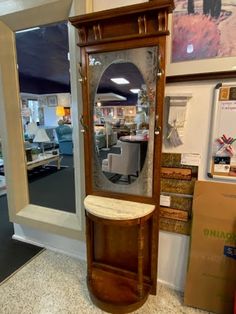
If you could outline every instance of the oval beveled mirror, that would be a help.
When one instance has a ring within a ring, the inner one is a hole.
[[[146,85],[143,77],[136,65],[130,62],[126,62],[120,60],[112,63],[105,69],[98,84],[95,100],[94,109],[94,137],[95,150],[103,173],[107,179],[116,184],[132,184],[139,177],[145,162],[149,136],[149,101],[147,96]]]
[[[93,146],[91,148],[93,152],[92,164],[93,188],[97,190],[109,191],[128,194],[147,196],[152,195],[153,181],[153,173],[152,168],[153,162],[156,90],[158,59],[158,47],[144,47],[138,48],[90,54],[89,59],[90,99],[90,111],[93,131],[91,135]],[[121,79],[121,85],[119,80],[114,79]]]

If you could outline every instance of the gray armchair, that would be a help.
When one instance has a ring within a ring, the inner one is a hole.
[[[129,183],[130,181],[130,176],[132,175],[137,176],[140,170],[140,146],[138,143],[120,142],[121,152],[121,154],[108,153],[107,158],[102,161],[102,171],[112,173],[129,176],[128,177]]]

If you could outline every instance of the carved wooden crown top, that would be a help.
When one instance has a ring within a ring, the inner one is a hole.
[[[91,13],[69,18],[70,21],[78,30],[80,41],[78,46],[83,46],[114,41],[118,41],[122,40],[140,38],[148,36],[160,36],[169,34],[167,26],[168,22],[168,13],[172,12],[174,8],[174,4],[173,0],[159,0],[157,1],[152,1],[134,5],[127,6],[119,8]]]

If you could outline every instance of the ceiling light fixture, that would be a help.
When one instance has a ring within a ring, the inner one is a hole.
[[[130,82],[124,78],[111,78],[111,82],[112,81],[117,84],[121,85],[125,84],[129,84]]]
[[[130,89],[131,92],[135,94],[138,94],[140,90],[141,89],[136,88],[138,89]]]
[[[26,29],[14,32],[18,34],[19,33],[27,32],[37,30],[41,28],[39,27],[34,27],[32,28]]]

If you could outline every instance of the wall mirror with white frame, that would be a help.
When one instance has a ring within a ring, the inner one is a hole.
[[[0,79],[1,123],[2,144],[5,152],[4,167],[8,189],[8,200],[9,214],[11,221],[19,224],[23,224],[67,236],[80,239],[83,238],[83,232],[81,233],[83,224],[81,213],[81,198],[83,194],[83,180],[81,174],[83,159],[78,152],[84,152],[80,147],[78,126],[76,116],[80,115],[78,105],[79,101],[78,87],[75,83],[77,80],[76,70],[70,70],[71,82],[71,107],[73,111],[73,130],[75,134],[73,138],[74,155],[75,175],[75,201],[76,213],[56,210],[50,206],[35,204],[30,202],[27,173],[26,168],[26,162],[24,139],[24,132],[21,120],[21,112],[20,91],[18,77],[15,43],[15,31],[29,28],[34,26],[47,25],[68,19],[69,14],[73,14],[74,6],[71,7],[72,2],[81,3],[81,7],[84,7],[83,1],[58,0],[56,3],[49,1],[40,1],[29,9],[27,3],[21,8],[20,12],[10,12],[7,17],[0,15],[0,34],[1,42],[4,42],[3,48],[0,53],[0,65],[1,75]],[[69,26],[70,65],[71,69],[77,69],[74,65],[76,61],[75,45],[76,37],[74,30]],[[38,5],[42,11],[40,15],[38,13]],[[19,19],[14,18],[17,14],[21,15]],[[41,195],[43,199],[46,195]]]

